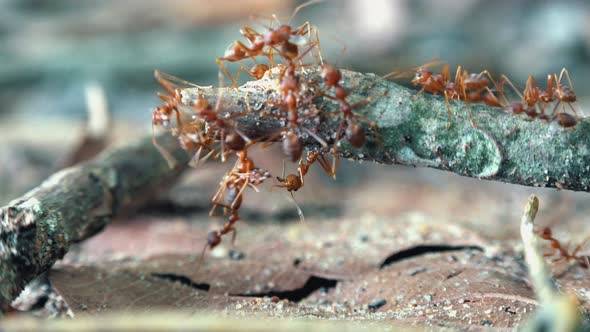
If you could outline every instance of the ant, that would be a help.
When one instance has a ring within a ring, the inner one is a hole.
[[[572,81],[566,68],[563,68],[558,79],[556,74],[553,75],[555,81],[557,81],[555,90],[554,91],[554,96],[558,101],[554,107],[553,112],[555,112],[559,104],[567,104],[575,115],[578,116],[576,111],[571,104],[577,101],[577,97],[575,93]],[[570,87],[560,85],[564,74],[567,79]]]
[[[176,163],[176,159],[162,146],[157,141],[155,131],[156,126],[168,127],[173,116],[176,118],[177,126],[182,127],[181,115],[177,105],[182,104],[182,97],[180,92],[181,88],[172,82],[169,78],[177,79],[172,76],[157,70],[153,73],[160,86],[162,86],[168,94],[168,96],[158,92],[158,96],[165,104],[157,107],[152,113],[152,140],[153,144],[167,162],[170,168],[174,167]],[[182,81],[187,83],[192,85],[192,83]]]
[[[309,40],[311,40],[311,34],[314,30],[317,38],[318,33],[317,29],[307,22],[296,28],[291,28],[290,23],[297,13],[303,8],[319,1],[309,1],[296,8],[287,24],[279,24],[278,28],[267,27],[268,31],[262,34],[252,28],[247,26],[241,29],[240,32],[249,42],[249,46],[238,40],[234,41],[228,48],[223,56],[215,59],[221,71],[232,80],[232,87],[237,87],[240,72],[246,72],[251,76],[258,79],[262,78],[266,72],[270,69],[268,65],[256,65],[250,70],[241,66],[237,72],[235,79],[229,72],[223,62],[238,62],[249,58],[256,62],[255,57],[262,56],[267,58],[271,66],[275,67],[274,56],[274,52],[278,51],[281,55],[297,53],[301,39],[307,35]],[[315,44],[320,45],[318,41],[310,41],[310,44]],[[278,20],[274,15],[274,19]]]
[[[175,91],[175,100],[180,100],[175,107],[177,114],[182,110],[184,114],[189,115],[191,120],[190,124],[186,126],[179,125],[180,135],[183,131],[192,130],[197,132],[192,134],[188,138],[193,137],[187,141],[186,135],[181,142],[181,145],[193,142],[200,146],[199,147],[196,163],[198,160],[198,156],[203,149],[211,150],[213,145],[216,141],[220,142],[221,149],[220,153],[222,162],[225,162],[227,154],[231,151],[238,151],[243,149],[247,143],[252,141],[234,125],[231,120],[245,115],[251,112],[248,101],[248,109],[244,112],[236,113],[222,118],[221,114],[222,89],[219,95],[214,108],[205,98],[202,92],[198,95],[197,100],[188,105],[180,103],[182,98],[178,87]],[[161,80],[168,85],[179,87],[175,82],[193,87],[199,86],[168,74],[157,72]],[[199,128],[205,127],[206,137],[202,135]],[[228,147],[230,151],[225,148]]]
[[[458,67],[456,73],[454,82],[450,80],[449,71],[449,66],[445,64],[441,73],[437,74],[427,68],[441,64],[440,60],[434,60],[419,67],[401,71],[395,71],[384,76],[384,78],[393,77],[401,77],[406,73],[415,73],[411,82],[414,86],[418,85],[423,86],[416,95],[417,96],[424,92],[428,92],[435,95],[440,94],[444,95],[447,109],[447,113],[449,121],[446,128],[450,128],[452,115],[449,100],[457,99],[458,100],[467,100],[467,92],[465,82],[466,74],[464,74],[461,66]],[[470,121],[473,127],[476,127],[471,111],[468,104],[466,103]]]
[[[372,129],[377,141],[380,141],[377,126],[375,122],[353,111],[354,109],[372,102],[386,93],[376,96],[372,96],[351,105],[346,98],[350,95],[350,91],[346,90],[340,83],[342,76],[341,71],[336,67],[330,64],[325,63],[320,66],[320,75],[327,90],[334,89],[334,96],[324,92],[322,96],[340,103],[339,112],[342,117],[338,128],[336,132],[335,141],[332,148],[333,160],[333,164],[331,170],[326,172],[335,178],[337,171],[339,159],[337,152],[337,147],[343,136],[353,147],[358,148],[362,147],[365,143],[366,138],[364,128],[357,122],[360,120],[366,122]]]
[[[451,81],[449,73],[449,65],[445,64],[441,73],[437,74],[427,68],[441,64],[439,60],[434,60],[417,68],[412,68],[408,70],[392,72],[384,76],[385,78],[390,77],[400,77],[404,74],[414,72],[414,78],[410,81],[414,85],[421,85],[422,87],[417,96],[425,91],[435,95],[440,94],[444,94],[449,121],[447,128],[451,127],[451,113],[449,100],[460,100],[465,101],[467,110],[472,127],[477,127],[473,117],[469,103],[484,103],[489,106],[501,107],[505,106],[489,87],[492,82],[497,92],[500,91],[497,84],[487,69],[479,73],[469,73],[460,66],[457,67],[454,81]]]
[[[317,161],[325,172],[333,176],[332,170],[330,165],[324,154],[317,152],[308,152],[305,163],[302,158],[299,161],[297,171],[295,174],[289,174],[285,177],[285,165],[283,160],[283,169],[281,177],[275,177],[280,183],[270,187],[271,190],[276,187],[281,188],[285,188],[290,194],[297,208],[299,217],[302,222],[304,221],[304,215],[294,196],[293,191],[297,191],[304,186],[304,178],[307,174],[310,166]]]
[[[233,225],[240,219],[238,211],[241,206],[243,199],[243,193],[246,187],[250,187],[257,191],[259,186],[267,179],[271,177],[269,171],[263,171],[255,167],[253,160],[248,157],[247,150],[249,146],[245,146],[242,150],[236,152],[238,158],[234,166],[231,171],[227,173],[220,185],[219,189],[212,199],[213,206],[209,214],[211,217],[218,216],[229,216],[224,226],[219,230],[215,230],[208,233],[207,242],[201,254],[201,262],[207,248],[212,249],[218,245],[221,241],[221,237],[227,233],[232,232],[232,238],[231,243],[234,244],[237,232]],[[217,213],[219,207],[223,208],[223,212]]]
[[[249,113],[250,109],[244,112],[236,113],[223,117],[220,116],[221,106],[221,96],[219,97],[214,108],[205,98],[203,94],[200,93],[196,102],[192,105],[191,110],[194,116],[198,118],[203,119],[208,126],[208,130],[218,132],[221,149],[220,153],[222,162],[225,162],[227,151],[226,147],[234,151],[243,150],[247,143],[251,140],[246,136],[236,127],[230,121],[235,118],[243,116]]]
[[[587,256],[582,256],[578,255],[578,253],[588,239],[585,240],[574,248],[571,252],[565,247],[553,236],[551,228],[547,227],[544,227],[536,231],[539,237],[550,242],[550,246],[553,250],[552,252],[544,254],[545,258],[546,257],[554,256],[558,252],[560,256],[552,260],[555,262],[562,260],[569,261],[571,260],[576,262],[581,268],[588,269],[590,266],[590,262]]]
[[[288,121],[288,125],[266,139],[271,142],[283,134],[283,151],[293,163],[301,158],[303,150],[302,141],[297,133],[297,129],[308,134],[324,147],[328,144],[312,131],[304,126],[303,127],[302,121],[319,115],[319,111],[312,105],[312,100],[320,94],[316,93],[304,98],[301,96],[303,83],[302,85],[300,78],[297,74],[297,70],[300,66],[296,62],[308,54],[316,45],[313,44],[300,54],[293,53],[284,55],[288,61],[287,65],[283,67],[279,75],[279,86],[278,90],[280,97],[280,102],[270,100],[266,102],[270,105],[277,106],[287,114],[279,114],[265,113],[264,116],[274,117]],[[309,105],[313,106],[302,114],[298,111]]]
[[[522,94],[509,79],[503,74],[501,78],[501,84],[508,83],[509,85],[521,99],[521,101],[510,103],[506,108],[508,112],[515,114],[526,114],[529,121],[536,119],[542,120],[548,122],[555,122],[564,129],[575,127],[578,121],[577,118],[563,111],[557,112],[557,108],[563,98],[576,115],[575,111],[571,103],[576,100],[576,96],[569,88],[561,86],[561,82],[564,72],[570,84],[572,84],[566,69],[564,67],[558,79],[556,74],[548,75],[547,82],[547,86],[545,90],[538,87],[536,81],[532,75],[528,78],[524,92]],[[545,106],[557,99],[557,102],[553,109],[552,114],[545,114]]]

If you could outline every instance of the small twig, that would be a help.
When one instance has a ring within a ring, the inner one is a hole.
[[[99,153],[107,146],[112,130],[111,114],[109,109],[107,100],[104,89],[96,83],[91,83],[86,87],[87,121],[83,132],[77,144],[60,164],[60,168],[72,166],[79,162],[89,160],[94,157]]]
[[[55,261],[63,257],[68,250],[71,244],[81,241],[93,235],[105,227],[122,208],[141,203],[156,191],[166,187],[180,174],[184,166],[171,170],[158,151],[153,147],[151,136],[137,143],[103,153],[93,161],[60,171],[33,190],[0,209],[0,308],[6,309],[28,282],[51,267]],[[188,155],[180,150],[172,137],[162,137],[159,142],[173,152],[182,165],[187,165]]]

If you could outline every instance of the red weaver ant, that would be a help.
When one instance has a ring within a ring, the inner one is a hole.
[[[354,112],[353,110],[359,107],[370,103],[383,95],[372,96],[351,105],[347,100],[350,92],[340,85],[342,74],[340,70],[332,65],[324,63],[320,68],[320,75],[327,89],[334,89],[334,96],[324,92],[323,96],[340,103],[339,112],[341,119],[339,127],[336,132],[335,141],[332,148],[333,160],[333,164],[331,170],[326,172],[335,178],[337,171],[339,159],[337,148],[343,135],[352,146],[356,148],[361,148],[365,143],[365,132],[363,128],[357,121],[360,120],[366,122],[372,129],[377,141],[380,141],[377,126],[375,122],[361,115]]]
[[[182,97],[180,93],[180,87],[169,80],[172,76],[157,70],[155,70],[154,75],[157,81],[169,95],[165,95],[159,92],[158,91],[158,96],[165,104],[157,107],[152,113],[152,140],[153,144],[167,162],[170,168],[174,167],[176,160],[168,151],[157,142],[155,134],[155,126],[169,127],[173,115],[176,119],[177,127],[182,127],[181,116],[178,107],[182,101]]]
[[[295,174],[289,174],[285,177],[285,165],[283,161],[283,166],[282,177],[275,177],[279,182],[279,184],[271,186],[270,189],[277,187],[280,188],[285,188],[290,194],[297,208],[301,221],[304,221],[304,215],[294,196],[293,191],[297,191],[304,186],[304,178],[308,172],[310,166],[317,161],[325,172],[333,176],[331,167],[328,161],[322,153],[318,152],[308,152],[305,163],[303,159],[299,160],[297,171]]]
[[[550,246],[553,250],[552,252],[544,254],[545,257],[549,257],[553,256],[557,253],[559,253],[559,257],[556,258],[552,261],[556,262],[561,260],[570,261],[574,261],[582,268],[586,269],[590,266],[590,262],[587,256],[582,256],[578,255],[578,253],[588,239],[588,238],[574,248],[571,252],[565,247],[553,236],[551,228],[547,227],[544,227],[536,231],[539,237],[550,242]]]
[[[529,120],[533,120],[537,118],[544,121],[550,122],[554,121],[564,129],[574,127],[577,123],[577,118],[563,111],[556,113],[558,105],[563,102],[568,104],[574,113],[576,114],[571,102],[576,100],[575,94],[568,87],[561,87],[561,79],[565,74],[570,84],[572,84],[566,69],[564,67],[558,79],[556,74],[548,75],[546,89],[544,90],[537,86],[536,81],[532,75],[528,78],[524,92],[522,94],[509,79],[503,74],[501,78],[501,84],[508,83],[509,85],[521,99],[521,102],[513,102],[508,105],[507,110],[514,114],[526,114]],[[545,113],[545,105],[554,101],[557,100],[551,115]],[[555,82],[558,82],[555,88]]]
[[[454,81],[450,81],[449,67],[446,63],[443,68],[442,73],[436,74],[428,68],[440,64],[439,60],[434,60],[424,65],[407,70],[393,72],[384,76],[385,78],[390,77],[400,77],[407,73],[415,73],[411,83],[415,85],[421,85],[422,89],[417,93],[420,94],[425,91],[434,94],[444,94],[449,122],[447,128],[451,126],[451,113],[449,100],[460,100],[465,101],[470,121],[472,126],[477,127],[470,108],[469,103],[484,103],[489,106],[501,107],[505,106],[498,98],[490,88],[492,82],[497,92],[499,87],[487,69],[477,74],[467,72],[459,65],[455,75]]]
[[[209,214],[211,216],[229,216],[224,226],[219,230],[211,231],[207,237],[207,243],[204,248],[201,255],[201,262],[207,248],[212,249],[221,242],[221,237],[227,233],[232,232],[232,238],[231,243],[234,244],[237,232],[233,225],[240,219],[238,211],[241,206],[243,199],[243,193],[246,187],[251,187],[258,192],[258,186],[271,176],[268,171],[263,171],[256,167],[252,159],[248,158],[247,151],[248,145],[244,149],[236,152],[238,159],[231,171],[227,173],[220,185],[219,189],[212,200],[213,205]],[[216,211],[221,207],[223,212],[219,213]]]
[[[312,31],[315,31],[316,39],[318,33],[316,28],[311,26],[309,21],[296,28],[291,28],[290,23],[299,10],[318,1],[310,1],[296,8],[287,24],[279,24],[278,28],[267,27],[268,31],[262,34],[250,27],[246,26],[240,30],[241,34],[249,41],[250,47],[241,41],[237,40],[230,45],[223,56],[215,59],[221,71],[232,80],[232,87],[237,87],[240,72],[245,72],[255,78],[260,79],[270,68],[265,65],[255,65],[250,71],[242,66],[238,70],[235,79],[229,72],[223,62],[236,62],[251,58],[254,62],[256,57],[263,56],[268,59],[270,66],[274,67],[274,52],[278,52],[283,57],[291,55],[293,57],[297,56],[299,46],[307,44],[318,45],[319,49],[319,41],[315,41],[311,40]],[[301,40],[307,35],[309,42]],[[277,20],[276,16],[272,17]]]
[[[319,95],[315,94],[307,96],[302,96],[302,85],[296,71],[299,66],[296,62],[301,59],[316,46],[313,44],[300,54],[295,57],[292,55],[285,55],[288,60],[288,64],[283,67],[279,75],[279,89],[280,100],[278,103],[271,100],[267,101],[268,104],[277,106],[286,113],[286,115],[266,113],[265,116],[280,118],[288,121],[288,125],[266,139],[271,142],[281,135],[284,135],[283,140],[283,151],[293,163],[300,159],[303,151],[301,139],[297,133],[297,129],[308,134],[323,146],[326,147],[327,143],[312,131],[304,126],[303,127],[302,121],[318,116],[319,112],[312,103],[313,99]],[[300,110],[307,108],[305,112]]]

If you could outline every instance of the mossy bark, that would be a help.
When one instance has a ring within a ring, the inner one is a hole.
[[[371,74],[343,71],[344,85],[354,91],[349,100],[354,102],[373,96],[374,101],[355,110],[377,124],[380,142],[371,134],[363,148],[355,149],[344,141],[339,151],[342,156],[350,159],[373,161],[380,163],[430,167],[453,172],[459,175],[537,187],[554,187],[578,191],[590,191],[590,121],[582,120],[572,129],[565,130],[557,124],[537,120],[528,122],[524,116],[509,114],[498,108],[481,105],[470,105],[476,127],[471,126],[465,102],[450,101],[451,127],[447,128],[449,121],[444,97],[422,94]],[[271,108],[266,102],[275,95],[276,81],[266,78],[259,81],[252,81],[237,89],[224,90],[222,104],[226,112],[244,111],[249,103],[252,110],[250,115],[238,118],[242,130],[253,138],[276,132],[281,128],[281,123],[276,119],[260,116],[260,110]],[[304,122],[306,127],[314,130],[330,144],[339,122],[333,116],[317,123]],[[214,102],[219,94],[215,87],[185,89],[183,93],[186,101],[194,100],[201,91],[210,102]],[[324,98],[316,98],[316,105],[326,114],[336,112],[339,104]],[[306,139],[306,147],[312,149],[319,145],[313,139]]]
[[[170,137],[161,139],[162,143],[175,153],[180,165],[172,170],[153,145],[150,137],[135,144],[105,152],[94,160],[56,173],[38,187],[0,209],[0,307],[6,309],[29,281],[52,266],[54,262],[64,256],[71,244],[81,241],[95,234],[107,225],[122,208],[131,206],[148,198],[154,192],[170,183],[182,170],[187,162],[187,155],[176,147],[176,142]]]

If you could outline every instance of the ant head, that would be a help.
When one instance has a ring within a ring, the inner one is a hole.
[[[510,112],[514,114],[522,114],[524,111],[524,106],[522,102],[511,102],[507,109]]]
[[[221,241],[221,236],[218,231],[212,231],[208,233],[207,240],[208,244],[211,249],[217,246]]]
[[[432,71],[428,70],[424,68],[421,68],[417,70],[413,80],[411,82],[416,85],[417,84],[425,83],[432,75]]]
[[[224,53],[224,58],[233,59],[242,59],[246,57],[246,54],[244,49],[240,46],[238,42],[232,42],[226,49]],[[229,60],[232,61],[234,60]]]
[[[275,30],[282,34],[287,36],[287,37],[292,34],[292,28],[288,25],[284,24],[280,26]]]
[[[570,102],[568,103],[576,102],[577,98],[576,94],[568,87],[562,87],[556,91],[557,96],[560,101],[565,102]]]
[[[335,86],[339,85],[338,84],[341,79],[341,71],[334,66],[329,64],[323,64],[321,67],[320,75],[328,87]]]
[[[302,185],[301,180],[298,175],[294,174],[290,174],[285,177],[285,182],[287,189],[287,190],[292,191],[290,190],[297,191]]]
[[[541,229],[540,234],[539,234],[541,238],[546,239],[548,239],[552,237],[552,232],[551,228],[547,227],[545,227]]]
[[[275,30],[269,30],[264,36],[264,41],[265,45],[270,46],[276,46],[280,44],[289,40],[289,33],[285,33],[286,29],[282,26]],[[290,28],[289,26],[289,30],[290,32]]]
[[[271,69],[270,68],[268,65],[262,64],[258,64],[251,68],[250,73],[254,78],[258,79],[258,80],[263,78],[266,73],[267,72]]]

